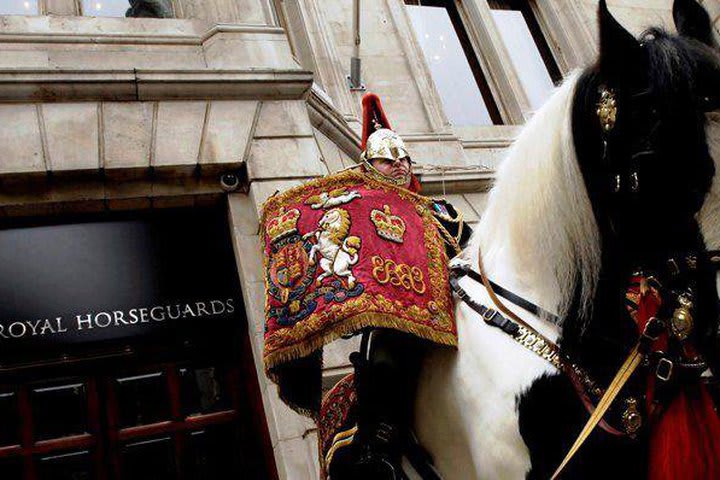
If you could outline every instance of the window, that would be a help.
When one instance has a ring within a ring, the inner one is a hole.
[[[3,480],[44,479],[89,479],[111,478],[119,480],[154,479],[158,480],[240,478],[255,479],[272,478],[273,474],[262,462],[263,453],[258,449],[252,411],[245,398],[243,368],[230,361],[213,358],[213,352],[204,352],[201,359],[196,357],[185,361],[132,366],[125,374],[99,373],[91,366],[84,367],[83,375],[58,379],[13,383],[0,387],[0,466]],[[111,370],[124,368],[119,364]]]
[[[126,13],[130,6],[128,0],[83,0],[82,5],[82,9],[83,15],[90,16],[121,17],[125,17]]]
[[[5,0],[0,3],[0,15],[39,15],[39,6],[37,0]]]
[[[560,82],[561,74],[535,16],[532,7],[531,2],[523,0],[490,0],[489,2],[495,23],[532,108],[536,110],[542,105],[552,91],[554,84]]]
[[[121,17],[142,17],[169,18],[173,16],[171,0],[138,0],[134,1],[124,0],[82,0],[82,11],[84,16]]]
[[[461,17],[453,1],[425,0],[406,0],[407,8],[416,37],[425,57],[448,118],[453,125],[458,126],[502,124],[502,119],[498,109],[462,21]]]

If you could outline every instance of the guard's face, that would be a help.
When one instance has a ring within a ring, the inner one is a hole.
[[[403,186],[408,187],[410,183],[410,161],[409,157],[404,157],[394,160],[382,158],[375,158],[370,161],[371,165],[383,175],[387,177],[399,180],[400,179],[407,178],[407,183]]]

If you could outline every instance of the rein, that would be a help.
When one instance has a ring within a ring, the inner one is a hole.
[[[472,271],[469,264],[458,264],[451,266],[450,286],[459,298],[480,315],[486,324],[498,328],[510,336],[513,340],[550,363],[569,377],[590,415],[589,419],[560,465],[552,476],[552,480],[557,478],[597,426],[614,435],[634,434],[637,428],[629,428],[626,419],[632,427],[634,419],[625,418],[629,411],[624,414],[623,421],[626,425],[626,432],[619,431],[608,424],[603,418],[624,386],[650,352],[664,327],[662,322],[653,317],[646,325],[639,339],[618,371],[607,389],[600,388],[580,366],[571,362],[562,354],[558,345],[547,338],[505,306],[496,294],[496,290],[504,297],[518,306],[542,318],[557,322],[558,317],[489,280],[484,270],[482,252],[478,252],[478,262],[479,272]],[[459,285],[459,281],[463,276],[467,276],[485,287],[497,310],[478,303]],[[720,270],[720,251],[707,251],[706,254],[713,268]],[[596,405],[590,398],[590,394],[600,398]],[[508,318],[504,317],[500,312],[504,313]]]

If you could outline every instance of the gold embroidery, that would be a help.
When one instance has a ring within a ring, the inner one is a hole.
[[[305,205],[310,205],[312,209],[330,208],[349,203],[356,198],[361,198],[360,192],[352,191],[348,192],[346,188],[339,188],[329,191],[331,192],[324,192],[311,196],[304,201]]]
[[[416,266],[410,266],[406,264],[398,264],[392,260],[383,258],[376,255],[371,258],[373,266],[372,274],[376,281],[383,285],[389,283],[395,286],[398,286],[408,291],[414,291],[421,295],[426,292],[426,287],[422,271]]]
[[[292,209],[286,212],[284,208],[281,207],[277,216],[268,221],[267,232],[272,242],[291,234],[297,232],[297,223],[300,217],[300,211],[297,209]]]
[[[383,205],[383,211],[375,209],[371,211],[370,216],[371,220],[375,226],[377,234],[383,238],[398,243],[403,243],[404,239],[404,234],[406,230],[406,225],[402,218],[392,214],[388,205]]]
[[[434,303],[426,308],[415,306],[408,307],[401,302],[387,300],[381,295],[352,298],[330,307],[321,313],[315,314],[289,328],[281,330],[265,338],[264,360],[266,372],[271,379],[277,380],[272,368],[284,362],[309,355],[331,341],[369,326],[392,328],[416,335],[422,338],[442,344],[456,346],[457,342],[450,296],[447,292],[449,277],[443,237],[438,234],[438,221],[431,212],[432,200],[400,187],[395,186],[354,170],[348,170],[327,178],[318,179],[273,196],[264,203],[261,219],[261,238],[268,234],[267,219],[277,215],[280,210],[294,200],[301,191],[320,184],[325,190],[364,184],[370,189],[394,193],[404,200],[411,202],[422,220],[424,234],[423,239],[428,255],[428,284]],[[267,271],[268,256],[263,256],[264,266]],[[266,275],[265,282],[267,290],[270,281]],[[407,318],[414,318],[416,322],[409,322]],[[266,313],[270,307],[266,301]],[[327,324],[327,329],[318,327]]]
[[[355,287],[356,279],[352,272],[352,268],[359,260],[358,252],[361,247],[361,238],[356,236],[349,236],[351,221],[349,213],[341,208],[333,208],[325,213],[318,222],[318,229],[305,235],[305,238],[314,237],[317,242],[310,250],[309,257],[310,264],[314,265],[318,261],[316,257],[320,256],[319,264],[323,272],[316,278],[316,283],[320,284],[327,277],[347,278],[348,287],[351,289]]]

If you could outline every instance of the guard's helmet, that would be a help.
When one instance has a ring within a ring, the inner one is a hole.
[[[393,161],[404,159],[410,160],[410,155],[401,137],[393,131],[383,109],[379,97],[373,93],[368,93],[362,98],[363,114],[362,150],[361,156],[366,172],[376,176],[380,176],[385,181],[399,185],[407,185],[409,178],[397,179],[385,176],[376,169],[370,162],[374,159],[385,159]],[[419,182],[410,172],[411,190],[419,191]]]

